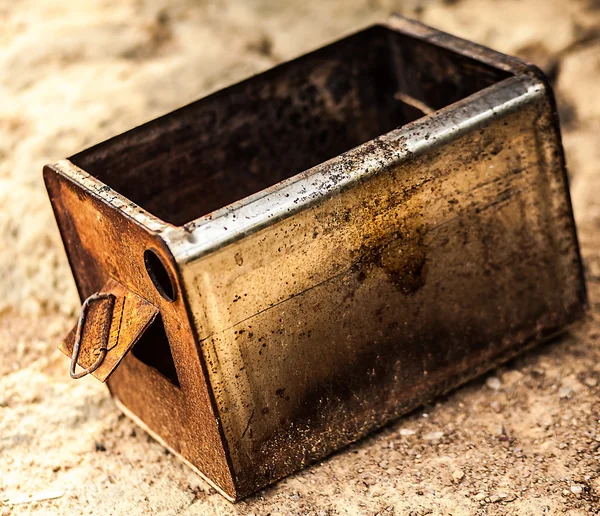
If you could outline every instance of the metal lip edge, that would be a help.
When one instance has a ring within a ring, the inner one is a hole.
[[[392,13],[388,19],[378,24],[414,38],[426,41],[439,47],[444,48],[499,69],[508,72],[515,74],[521,73],[533,68],[534,66],[518,58],[494,50],[484,46],[434,28],[416,20],[407,18],[397,13]]]
[[[166,222],[147,211],[124,196],[109,186],[76,165],[68,159],[63,159],[51,165],[47,165],[86,189],[96,197],[101,200],[127,215],[136,222],[151,231],[159,235],[177,227]]]
[[[533,98],[545,93],[545,86],[536,76],[526,74],[508,78],[431,114],[382,135],[314,167],[263,190],[179,227],[170,226],[161,234],[178,263],[188,263],[239,240],[276,222],[324,201],[339,192],[409,158],[417,156],[428,150],[438,147],[501,114],[508,114]]]

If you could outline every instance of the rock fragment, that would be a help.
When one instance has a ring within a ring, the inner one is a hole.
[[[486,386],[491,389],[495,391],[496,391],[500,390],[501,386],[501,382],[500,382],[499,378],[495,377],[491,376],[493,377],[488,377],[486,380]]]

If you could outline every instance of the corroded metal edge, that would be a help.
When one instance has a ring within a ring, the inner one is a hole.
[[[235,502],[241,499],[229,494],[220,487],[204,474],[188,460],[182,455],[171,447],[167,442],[163,440],[159,434],[155,432],[150,428],[137,416],[121,402],[117,396],[113,396],[114,403],[121,412],[133,422],[141,428],[155,440],[195,473],[198,475],[221,495],[231,502]]]
[[[161,234],[167,232],[171,228],[175,228],[170,223],[165,222],[131,201],[101,181],[74,164],[68,159],[62,159],[52,165],[47,165],[80,185],[91,193],[96,197],[100,199],[154,233]]]

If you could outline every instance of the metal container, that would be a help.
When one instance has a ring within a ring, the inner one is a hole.
[[[386,23],[377,25],[242,82],[45,168],[44,177],[82,301],[87,299],[80,323],[60,346],[73,360],[72,376],[90,373],[105,381],[120,408],[227,497],[234,501],[324,456],[558,332],[584,313],[586,297],[555,107],[550,88],[538,68],[396,16]],[[77,374],[75,363],[87,369]]]

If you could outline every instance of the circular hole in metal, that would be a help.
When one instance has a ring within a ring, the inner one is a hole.
[[[158,255],[153,250],[146,250],[144,253],[144,260],[147,272],[154,285],[163,298],[169,301],[173,301],[175,293],[175,288],[168,272]]]

